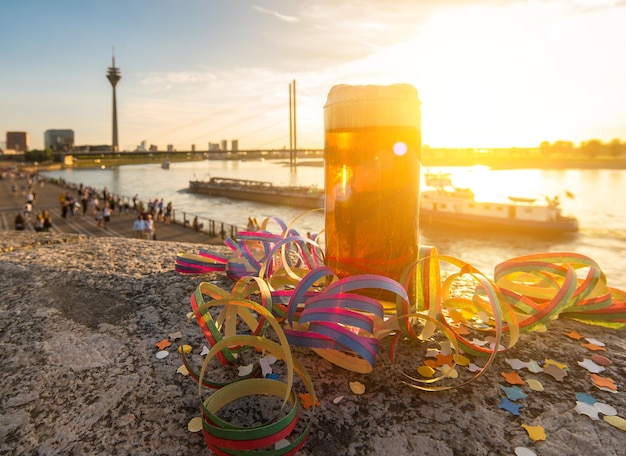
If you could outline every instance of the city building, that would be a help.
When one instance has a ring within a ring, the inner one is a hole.
[[[21,153],[25,152],[29,150],[29,134],[26,132],[6,132],[6,149]]]
[[[238,139],[237,141],[236,139],[231,141],[231,150],[234,152],[238,151]]]
[[[228,140],[221,140],[221,150],[223,151],[227,151],[228,149]]]
[[[44,149],[49,149],[53,151],[66,151],[72,149],[74,145],[74,131],[69,129],[52,129],[44,131]]]

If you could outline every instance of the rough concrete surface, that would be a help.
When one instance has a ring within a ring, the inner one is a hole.
[[[220,274],[180,275],[173,269],[176,252],[196,252],[202,245],[112,238],[87,238],[75,235],[4,232],[0,236],[0,370],[2,374],[0,418],[0,454],[67,455],[170,455],[211,454],[200,434],[187,430],[188,421],[200,414],[200,398],[195,381],[176,372],[181,363],[174,342],[166,359],[157,360],[155,343],[180,330],[194,349],[191,359],[200,366],[202,338],[197,325],[186,323],[190,295],[201,281],[211,282],[229,290],[233,283]],[[293,353],[308,369],[321,404],[312,417],[312,431],[300,455],[514,455],[516,447],[526,447],[541,455],[623,455],[626,451],[626,433],[601,420],[576,413],[576,393],[587,393],[616,409],[618,415],[626,418],[626,346],[622,332],[560,319],[551,324],[547,333],[524,334],[511,351],[499,357],[482,377],[460,388],[442,392],[422,392],[404,385],[401,370],[413,375],[424,359],[424,347],[416,343],[401,343],[395,367],[384,353],[378,356],[373,373],[357,374],[335,367],[306,348],[293,348]],[[499,407],[507,384],[501,373],[512,371],[505,358],[542,362],[548,358],[568,365],[568,374],[561,382],[544,372],[518,371],[522,379],[538,379],[545,388],[541,393],[521,385],[526,397],[515,402],[522,406],[518,417]],[[592,384],[589,372],[577,364],[594,353],[563,334],[573,330],[606,344],[602,353],[614,362],[600,375],[614,379],[618,392],[602,391]],[[533,442],[521,424],[544,426],[546,439]],[[351,393],[349,382],[358,380],[366,386],[363,396]],[[252,413],[253,401],[236,406],[233,415]],[[304,409],[296,431],[303,428],[311,414]],[[458,367],[462,379],[470,376],[466,368]],[[209,375],[221,375],[216,364]],[[295,382],[298,392],[304,391],[301,383]],[[478,365],[485,360],[471,358]]]

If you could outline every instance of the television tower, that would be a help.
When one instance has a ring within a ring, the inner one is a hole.
[[[119,149],[118,136],[117,114],[116,97],[116,86],[121,78],[121,74],[119,68],[115,67],[115,63],[114,52],[112,58],[112,66],[108,68],[107,77],[112,86],[113,91],[112,108],[112,120],[113,124],[112,129],[112,151],[117,153]]]

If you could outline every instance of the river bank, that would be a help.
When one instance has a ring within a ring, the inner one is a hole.
[[[558,156],[541,156],[523,157],[506,155],[502,156],[486,154],[483,155],[465,157],[451,156],[422,156],[422,167],[462,167],[485,166],[495,170],[538,169],[553,169],[557,170],[576,169],[626,169],[626,157],[600,156],[594,158]],[[29,172],[58,170],[67,168],[76,169],[103,169],[126,165],[161,163],[166,155],[169,162],[176,163],[207,160],[207,156],[200,153],[173,153],[167,154],[162,153],[154,156],[143,155],[134,157],[130,155],[123,156],[107,154],[91,157],[75,158],[72,165],[51,162],[38,164],[18,162],[14,164]],[[306,155],[298,158],[296,162],[296,166],[324,166],[323,156],[312,156]],[[208,160],[258,160],[262,157],[232,153],[210,158]],[[271,159],[281,161],[285,157]]]
[[[184,320],[190,309],[189,298],[200,282],[209,282],[229,291],[233,284],[221,272],[195,276],[176,274],[173,263],[178,252],[195,252],[204,245],[114,238],[87,238],[76,235],[0,232],[0,265],[2,301],[0,305],[0,368],[5,375],[0,389],[2,405],[0,417],[0,454],[85,454],[151,455],[210,454],[200,434],[188,432],[187,423],[200,413],[200,398],[195,382],[176,371],[182,363],[176,352],[178,330],[193,345],[192,362],[201,363],[199,329]],[[401,370],[413,375],[424,359],[424,346],[400,343],[395,366],[384,353],[377,357],[373,372],[359,375],[333,366],[308,349],[293,347],[293,353],[309,371],[320,405],[313,416],[310,436],[299,454],[311,456],[335,454],[348,455],[513,455],[517,447],[531,448],[537,455],[623,455],[625,433],[602,420],[577,413],[576,393],[585,393],[614,408],[619,416],[626,418],[626,342],[621,332],[566,320],[555,320],[545,333],[522,334],[518,343],[507,353],[499,357],[483,376],[461,388],[440,392],[421,392],[406,386]],[[513,370],[506,358],[543,363],[549,359],[566,365],[566,376],[557,378],[543,371],[518,370],[525,397],[511,400],[519,409],[519,416],[501,407],[507,397],[504,388],[514,387],[502,375]],[[616,391],[594,386],[591,374],[578,363],[600,352],[613,362],[599,375],[614,380]],[[603,345],[597,353],[566,335],[574,331]],[[158,359],[156,343],[164,339],[173,340],[166,359]],[[524,426],[542,426],[546,439],[533,441]],[[352,393],[349,383],[357,380],[365,386],[364,395]],[[544,391],[532,390],[530,380],[540,381]],[[214,251],[228,253],[226,246],[213,246]],[[461,376],[471,375],[466,367],[458,367]],[[302,410],[302,419],[306,424],[310,412]],[[255,409],[250,405],[240,405],[240,411]],[[222,368],[215,367],[209,375],[218,375]],[[479,366],[485,359],[471,358]]]

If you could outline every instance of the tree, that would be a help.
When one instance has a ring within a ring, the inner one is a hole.
[[[52,152],[49,148],[44,150],[32,150],[25,152],[24,157],[25,161],[34,162],[43,162],[52,160]]]
[[[582,153],[592,159],[602,154],[605,148],[605,147],[601,141],[596,139],[589,140],[591,141],[581,143],[581,147],[580,148]]]
[[[552,145],[547,141],[543,141],[540,145],[540,151],[542,155],[546,157],[553,152]]]
[[[619,157],[623,155],[625,153],[626,149],[626,143],[622,144],[618,138],[612,140],[608,147],[610,155],[614,157]]]

